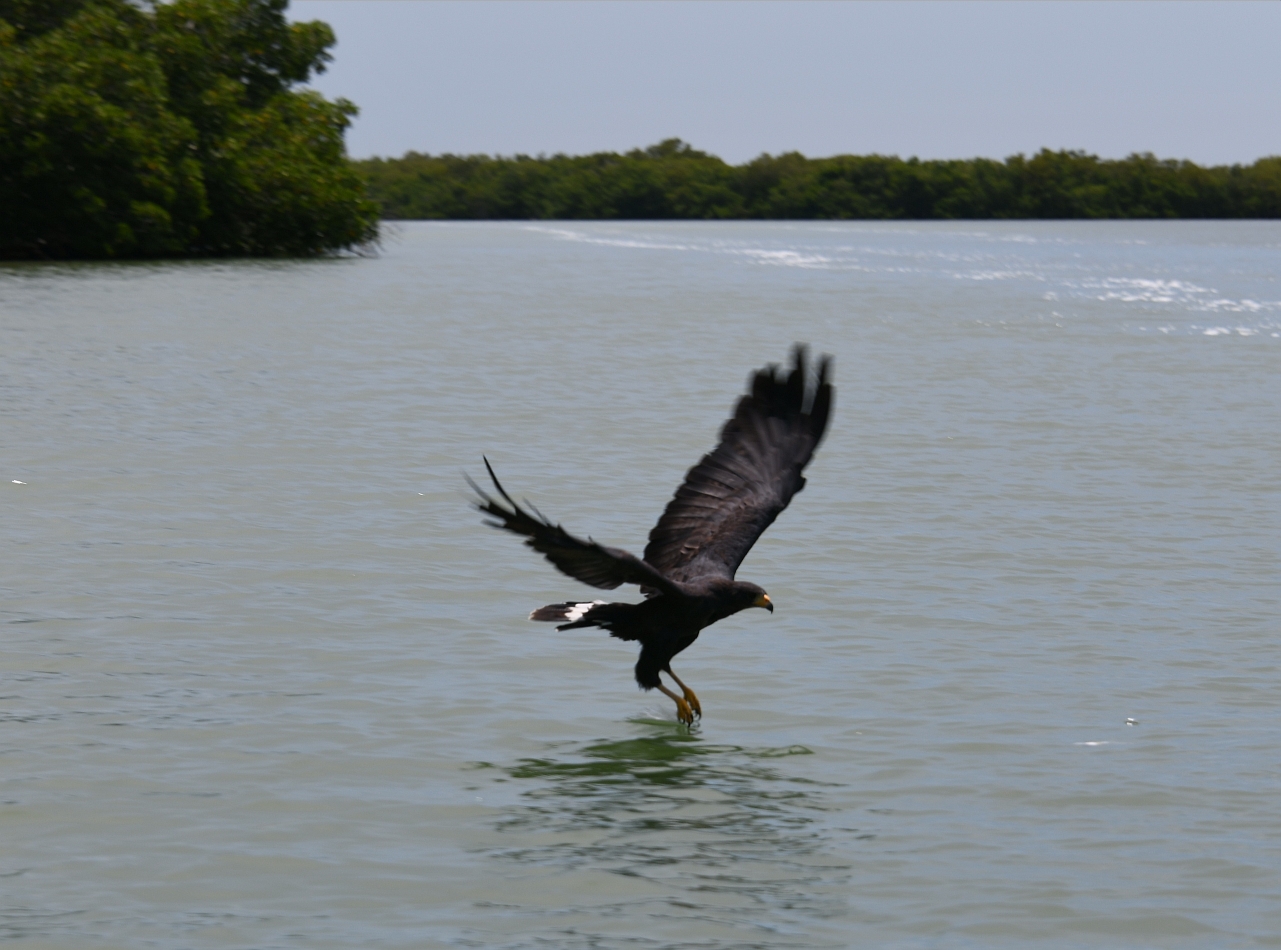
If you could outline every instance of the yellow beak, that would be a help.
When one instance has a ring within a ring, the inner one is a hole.
[[[773,613],[773,606],[768,594],[761,594],[754,601],[753,606],[764,608]]]

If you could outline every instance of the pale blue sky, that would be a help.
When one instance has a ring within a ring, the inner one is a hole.
[[[404,151],[509,154],[624,150],[676,136],[732,162],[795,149],[811,156],[874,152],[929,158],[1007,155],[1050,148],[1079,148],[1110,158],[1140,151],[1212,164],[1244,162],[1281,151],[1281,3],[1273,2],[762,2],[539,2],[408,0],[293,0],[291,18],[327,20],[339,36],[333,65],[314,85],[328,96],[347,96],[362,109],[347,139],[352,156],[400,156]]]

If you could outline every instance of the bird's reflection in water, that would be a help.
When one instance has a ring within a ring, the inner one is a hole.
[[[505,770],[512,779],[533,784],[521,796],[524,801],[499,822],[499,829],[517,839],[496,854],[508,860],[569,870],[591,870],[647,879],[668,894],[664,914],[725,919],[741,913],[800,919],[832,916],[840,907],[833,890],[845,877],[846,868],[826,852],[820,826],[824,808],[821,783],[787,774],[781,764],[791,756],[811,754],[804,746],[755,749],[707,742],[679,726],[640,721],[647,734],[621,740],[596,742],[551,756],[521,760]]]

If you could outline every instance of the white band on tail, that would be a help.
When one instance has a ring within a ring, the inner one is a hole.
[[[594,607],[606,602],[602,600],[599,600],[588,603],[578,603],[570,605],[570,609],[566,611],[565,618],[568,622],[575,622],[581,619]]]

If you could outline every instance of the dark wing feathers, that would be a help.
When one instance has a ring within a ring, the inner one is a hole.
[[[783,378],[774,364],[754,373],[749,389],[722,430],[720,444],[691,469],[649,537],[644,561],[679,582],[703,575],[732,577],[757,539],[805,484],[802,473],[824,433],[832,405],[833,391],[829,379],[831,357],[820,358],[814,383],[808,378],[806,348],[796,346],[792,370]]]
[[[673,586],[660,572],[628,552],[576,538],[558,525],[553,525],[531,506],[533,513],[527,512],[508,495],[499,482],[486,458],[485,465],[497,491],[510,507],[510,511],[488,495],[468,477],[467,481],[482,499],[475,507],[496,519],[485,523],[525,536],[527,545],[539,552],[563,573],[584,583],[602,589],[613,589],[625,583],[634,583],[666,592],[674,591]]]

